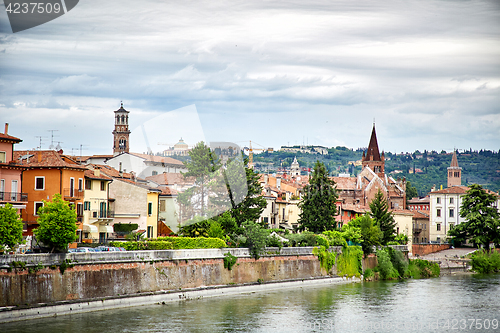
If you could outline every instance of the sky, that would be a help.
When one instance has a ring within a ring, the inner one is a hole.
[[[419,150],[500,149],[500,1],[441,1],[437,0],[377,1],[238,1],[81,0],[73,9],[55,20],[21,32],[12,33],[4,4],[0,8],[0,130],[9,122],[9,134],[23,139],[16,149],[48,148],[52,141],[61,145],[67,154],[112,154],[114,114],[121,102],[130,113],[129,123],[134,141],[130,144],[138,152],[163,150],[183,138],[191,147],[201,140],[233,142],[241,146],[261,148],[306,144],[326,146],[367,147],[374,121],[380,149],[396,153]]]

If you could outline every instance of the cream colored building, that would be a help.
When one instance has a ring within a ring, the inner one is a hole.
[[[101,172],[100,167],[96,165],[89,165],[89,170],[85,170],[83,209],[83,234],[82,241],[87,242],[94,242],[105,243],[110,234],[114,232],[112,226],[114,213],[109,207],[108,188],[113,179]]]
[[[396,231],[397,235],[402,234],[406,235],[408,238],[408,243],[407,243],[409,251],[409,255],[412,255],[413,233],[413,212],[406,210],[400,210],[398,211],[393,211],[394,217],[396,224]]]

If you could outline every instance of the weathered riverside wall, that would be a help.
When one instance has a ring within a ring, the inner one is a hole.
[[[47,304],[63,301],[78,301],[154,292],[211,286],[237,285],[260,282],[282,281],[323,277],[328,276],[327,272],[321,268],[318,258],[312,254],[312,247],[300,248],[268,248],[265,255],[257,260],[250,257],[248,249],[210,249],[143,251],[109,252],[58,254],[43,254],[0,256],[0,307],[21,306],[35,306],[40,303]],[[228,252],[237,257],[237,261],[230,271],[224,267],[224,254]],[[69,265],[62,273],[59,267],[62,263]],[[340,252],[341,248],[335,248],[335,252]],[[331,273],[336,274],[335,267]]]
[[[412,252],[413,256],[423,256],[429,254],[438,252],[449,249],[452,246],[449,244],[413,244],[412,247]]]

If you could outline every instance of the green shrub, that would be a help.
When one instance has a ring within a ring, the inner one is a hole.
[[[268,236],[266,240],[266,246],[269,247],[278,247],[281,249],[283,246],[283,242],[275,235],[271,235],[273,236]]]
[[[186,237],[160,237],[156,240],[152,240],[136,242],[110,242],[110,246],[124,247],[127,251],[138,250],[154,250],[177,249],[191,249],[214,248],[222,248],[227,246],[224,240],[217,238],[212,238],[198,237],[194,238]]]
[[[113,225],[113,228],[115,232],[128,233],[130,232],[138,229],[138,224],[126,224],[118,223]]]
[[[388,246],[387,250],[390,256],[391,262],[392,263],[394,268],[398,271],[399,277],[404,277],[405,273],[407,270],[408,266],[408,262],[406,258],[402,252],[389,247]]]
[[[317,237],[318,236],[313,233],[306,231],[299,234],[286,234],[283,236],[289,240],[289,245],[293,247],[312,246],[316,246],[317,244]]]
[[[368,280],[374,277],[374,271],[372,269],[368,268],[364,271],[363,276],[364,280]]]
[[[249,248],[251,256],[255,259],[259,259],[260,255],[264,250],[266,245],[267,235],[267,231],[261,226],[257,223],[252,221],[247,221],[242,223],[243,230],[243,234],[246,238],[245,245]]]
[[[315,247],[313,250],[313,254],[317,256],[320,262],[320,266],[326,270],[328,273],[332,269],[335,264],[337,253],[335,252],[329,252],[327,247],[323,246],[319,246],[321,247]]]
[[[394,267],[391,261],[391,258],[389,252],[386,248],[382,248],[384,249],[381,249],[376,252],[378,263],[378,270],[380,274],[380,278],[383,280],[387,280],[396,279],[400,277],[398,272]]]
[[[338,275],[351,277],[352,276],[360,277],[362,270],[362,262],[363,252],[361,246],[344,246],[340,255],[337,261],[337,267]]]
[[[421,278],[439,277],[440,273],[440,268],[438,264],[426,260],[418,259],[410,259],[407,270],[404,276],[417,279]]]
[[[347,243],[341,232],[333,230],[327,230],[329,231],[324,231],[321,236],[326,236],[329,242],[330,246],[347,246]]]
[[[401,245],[407,245],[409,240],[407,235],[403,234],[398,234],[395,239],[396,242]]]
[[[232,254],[228,252],[224,254],[224,268],[227,268],[228,270],[232,270],[232,268],[236,262],[237,261],[237,257],[232,255]]]
[[[478,273],[487,273],[496,272],[500,271],[500,254],[494,250],[488,252],[482,249],[473,253],[471,257],[471,262],[472,270]]]
[[[319,234],[316,239],[318,245],[321,246],[322,246],[327,249],[331,246],[330,245],[329,241],[325,235]]]

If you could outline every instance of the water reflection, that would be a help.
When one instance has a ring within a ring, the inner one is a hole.
[[[187,301],[183,302],[72,315],[0,325],[0,332],[100,332],[287,332],[400,332],[457,331],[443,326],[446,320],[476,318],[500,321],[500,275],[444,277],[426,280],[411,280],[399,282],[376,282],[316,287],[288,288],[273,291]]]

